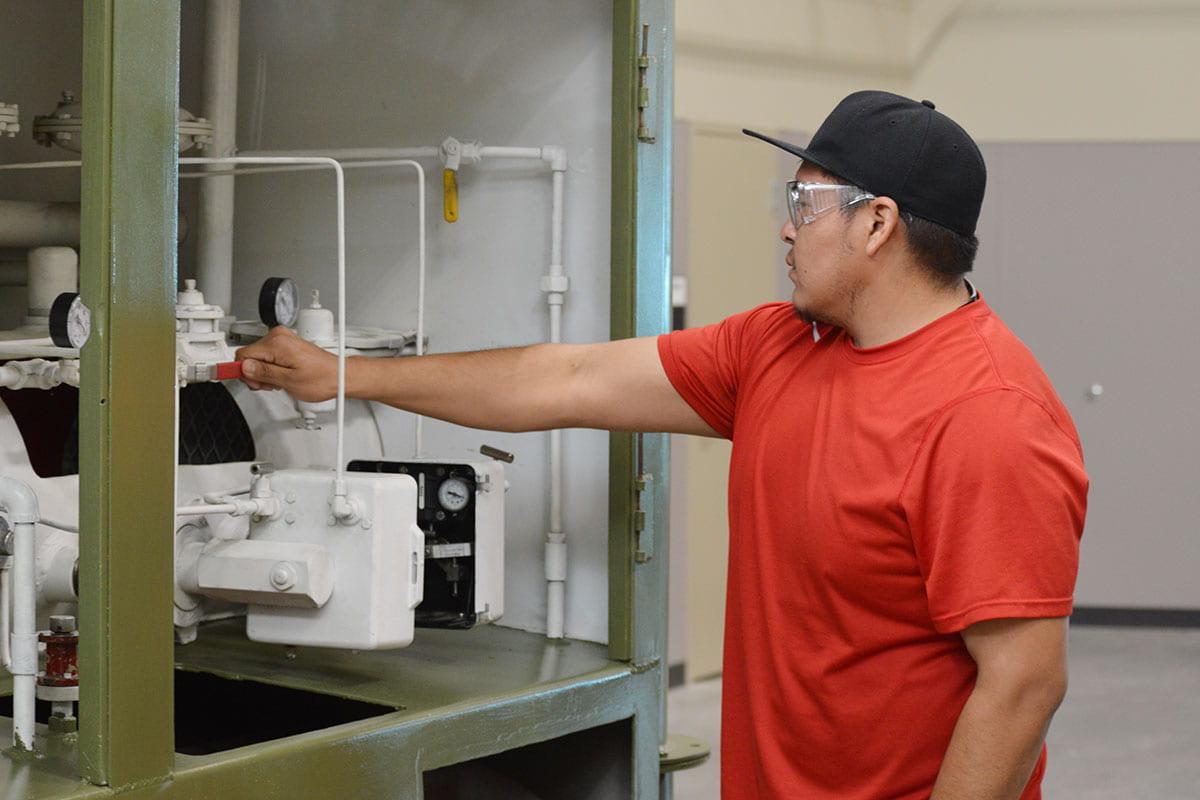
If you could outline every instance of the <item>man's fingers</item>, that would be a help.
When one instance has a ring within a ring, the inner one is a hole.
[[[285,377],[286,368],[250,358],[242,360],[243,379],[253,388],[280,386]]]

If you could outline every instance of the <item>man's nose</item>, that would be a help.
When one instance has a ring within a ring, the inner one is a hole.
[[[780,239],[789,245],[793,245],[794,243],[796,232],[795,228],[790,219],[787,219],[780,230]]]

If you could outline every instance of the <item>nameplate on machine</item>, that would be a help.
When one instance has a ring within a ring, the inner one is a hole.
[[[466,557],[471,556],[471,544],[465,543],[451,543],[427,545],[426,550],[426,557],[437,559],[445,558]]]

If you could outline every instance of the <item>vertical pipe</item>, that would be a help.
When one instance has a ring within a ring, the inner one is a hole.
[[[335,494],[344,498],[345,492],[343,483],[344,455],[345,378],[346,292],[345,225],[345,183],[343,169],[338,162],[328,159],[335,171],[337,186],[337,249],[338,310],[337,314],[338,332],[337,373]],[[339,507],[335,503],[335,514]]]
[[[417,173],[418,179],[419,207],[419,226],[418,239],[419,257],[416,355],[420,356],[424,355],[426,279],[426,207],[424,170],[418,162],[410,161]],[[423,416],[417,414],[414,425],[414,457],[420,457],[423,447]]]
[[[13,618],[10,649],[12,654],[10,669],[13,677],[13,746],[19,749],[32,750],[34,742],[37,651],[35,592],[35,536],[33,523],[18,523],[14,525]]]
[[[13,677],[13,746],[19,750],[33,750],[35,722],[35,702],[38,646],[36,627],[36,541],[35,526],[39,518],[37,497],[26,483],[3,476],[0,480],[0,506],[7,510],[13,524],[12,615],[10,671]]]
[[[213,142],[208,154],[217,157],[233,156],[236,152],[237,96],[240,7],[240,0],[207,0],[204,54],[204,114],[214,125]],[[231,312],[234,203],[234,176],[224,176],[203,181],[200,185],[197,254],[197,279],[209,302]]]
[[[563,479],[562,430],[550,430],[550,519],[545,548],[545,566],[547,585],[547,637],[556,639],[565,636],[565,587],[567,563],[567,548],[563,522]],[[547,295],[550,323],[550,342],[557,343],[562,342],[562,316],[564,296],[553,280],[563,277],[563,209],[565,170],[565,158],[553,158],[552,189],[550,289]]]

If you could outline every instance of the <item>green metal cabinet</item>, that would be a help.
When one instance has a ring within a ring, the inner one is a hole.
[[[667,438],[663,435],[612,434],[610,447],[609,646],[548,639],[503,627],[463,632],[428,631],[406,651],[314,657],[248,642],[236,626],[217,624],[186,649],[174,647],[172,623],[172,543],[147,533],[172,528],[174,488],[159,478],[173,470],[174,297],[176,286],[177,128],[180,0],[89,0],[84,6],[84,93],[87,101],[83,164],[82,297],[92,311],[93,334],[83,353],[80,422],[80,729],[77,736],[46,737],[43,756],[0,758],[0,796],[28,798],[140,797],[169,798],[422,797],[425,773],[483,757],[546,775],[532,782],[547,797],[584,797],[607,779],[615,795],[647,799],[671,791],[660,775],[659,752],[665,720]],[[613,22],[612,338],[659,334],[669,329],[670,138],[672,9],[669,0],[615,0]],[[239,685],[249,718],[282,736],[205,754],[177,752],[190,724],[203,724],[212,711],[172,701],[180,680]],[[319,730],[289,734],[287,718],[293,709],[326,700],[376,708]],[[520,749],[532,746],[534,766],[521,766]]]

